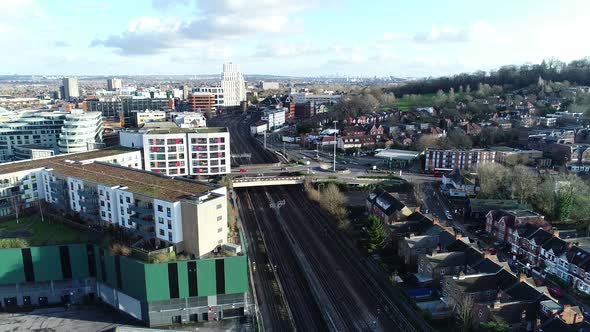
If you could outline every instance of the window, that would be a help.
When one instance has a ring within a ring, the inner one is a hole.
[[[159,205],[158,205],[157,209],[158,207],[158,212],[163,212],[163,206]]]
[[[106,216],[106,215],[104,211],[101,211],[101,215],[104,219]]]
[[[167,225],[169,230],[173,229],[172,228],[172,224],[170,220],[169,219]]]
[[[160,217],[158,217],[158,221],[160,224],[164,224],[164,218]]]
[[[105,206],[105,202],[101,200],[100,203],[100,204],[103,208]]]
[[[222,220],[222,216],[218,216],[217,219],[217,221],[221,221]]]
[[[102,189],[99,191],[100,196],[104,196],[104,193]]]
[[[218,233],[222,232],[223,228],[221,226],[218,230]]]
[[[163,229],[160,229],[159,232],[160,237],[161,236],[165,236],[165,233]]]
[[[216,207],[216,209],[221,209],[222,208],[222,204],[218,204]]]
[[[168,236],[168,241],[171,242],[173,241],[173,238],[171,233],[169,233]]]
[[[171,217],[171,210],[168,206],[167,208],[167,216],[170,217]]]
[[[126,202],[129,203],[131,202],[130,197],[126,197]]]

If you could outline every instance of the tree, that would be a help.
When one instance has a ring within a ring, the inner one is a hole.
[[[508,332],[512,329],[506,324],[501,322],[489,321],[491,322],[486,322],[480,323],[480,327],[482,331],[489,332]]]
[[[373,252],[381,248],[383,244],[386,237],[385,229],[383,224],[376,216],[372,215],[368,217],[368,234],[367,247],[369,252]]]
[[[511,188],[512,196],[519,199],[520,203],[524,203],[528,202],[533,195],[538,185],[538,176],[531,171],[528,167],[522,165],[518,165],[513,168],[511,178]]]
[[[321,193],[320,198],[320,202],[321,206],[325,209],[331,214],[335,216],[336,218],[341,219],[346,215],[345,200],[344,195],[340,191],[336,184],[330,183]]]
[[[484,198],[505,199],[508,195],[508,180],[510,176],[510,173],[506,167],[496,163],[485,163],[478,167],[477,171],[480,184],[480,188],[479,197]]]
[[[554,207],[554,212],[553,214],[555,219],[562,221],[569,219],[574,207],[574,186],[570,183],[561,185],[559,188],[557,188],[554,194],[554,198],[555,202]]]
[[[472,139],[461,130],[454,130],[449,132],[447,136],[445,141],[447,148],[467,149],[471,149],[473,145]]]
[[[460,319],[462,324],[462,331],[464,332],[471,331],[473,326],[474,317],[473,316],[473,310],[474,300],[468,295],[463,295],[461,299],[459,314]]]

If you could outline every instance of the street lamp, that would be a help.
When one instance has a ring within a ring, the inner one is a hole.
[[[334,125],[334,130],[335,128],[334,135],[334,139],[335,137],[334,144],[334,152],[333,167],[333,171],[335,174],[336,170],[336,150],[337,142],[336,129],[336,125],[338,121],[335,120],[333,121]]]

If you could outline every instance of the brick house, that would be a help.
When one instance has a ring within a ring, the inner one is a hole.
[[[391,194],[383,190],[379,189],[370,193],[366,200],[366,206],[369,214],[377,216],[384,224],[389,225],[395,222],[400,221],[411,215],[412,211]]]
[[[439,286],[444,276],[457,275],[461,272],[466,272],[467,266],[467,258],[464,251],[455,252],[437,253],[423,255],[418,258],[417,268],[417,272],[416,276],[419,281],[424,282],[428,281],[433,283],[433,286]]]
[[[491,210],[486,216],[486,224],[485,228],[487,233],[492,235],[497,240],[503,242],[507,242],[512,233],[518,228],[522,227],[527,224],[547,230],[551,230],[551,225],[546,221],[542,215],[528,210]]]

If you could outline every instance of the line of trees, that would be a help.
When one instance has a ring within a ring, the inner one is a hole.
[[[582,85],[590,85],[590,57],[587,57],[566,63],[554,58],[544,60],[539,64],[525,64],[520,66],[510,65],[504,66],[499,69],[488,72],[482,71],[477,71],[473,73],[464,73],[452,76],[425,79],[413,82],[387,90],[398,96],[417,94],[437,93],[439,90],[448,91],[452,89],[464,91],[469,91],[476,88],[481,84],[487,84],[491,86],[507,86],[513,90],[524,88],[537,83],[539,78],[550,81],[565,81]]]

